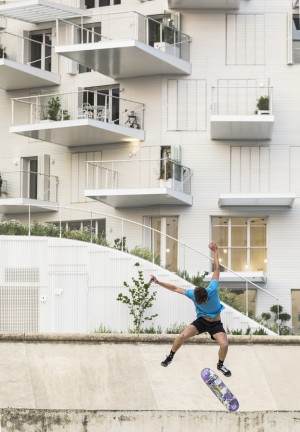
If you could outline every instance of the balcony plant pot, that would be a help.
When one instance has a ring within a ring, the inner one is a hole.
[[[261,96],[261,97],[257,99],[257,109],[256,114],[261,115],[268,115],[270,114],[269,105],[269,97],[267,96]]]

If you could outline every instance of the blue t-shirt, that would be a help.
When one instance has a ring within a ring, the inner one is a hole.
[[[207,303],[203,304],[199,304],[195,302],[194,289],[186,290],[185,295],[193,301],[195,306],[197,318],[204,316],[208,317],[213,318],[219,314],[224,308],[220,301],[218,290],[218,280],[213,279],[210,283],[206,289],[208,293],[208,299]]]

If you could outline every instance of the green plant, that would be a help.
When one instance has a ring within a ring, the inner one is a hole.
[[[123,238],[118,238],[114,239],[114,249],[116,249],[120,251],[128,252],[128,250],[126,246],[126,237],[121,237]]]
[[[100,324],[100,325],[97,330],[96,328],[94,331],[94,333],[112,333],[112,330],[104,325],[103,324]]]
[[[162,334],[162,330],[160,326],[159,325],[156,329],[153,325],[151,327],[145,328],[141,328],[139,333],[144,334]],[[135,329],[130,329],[129,328],[128,333],[136,333]]]
[[[1,45],[3,44],[0,44],[0,58],[7,58],[6,48]]]
[[[130,313],[133,317],[133,321],[136,333],[140,333],[142,325],[146,321],[150,321],[158,315],[154,314],[146,317],[146,311],[153,306],[154,302],[156,298],[156,291],[151,293],[150,289],[151,285],[151,281],[145,283],[144,279],[143,272],[139,269],[137,279],[132,276],[132,279],[134,286],[130,287],[128,283],[124,280],[123,284],[129,291],[129,295],[119,293],[117,300],[128,306]],[[137,267],[140,265],[138,262],[133,265]]]
[[[153,259],[153,255],[152,251],[145,247],[137,246],[135,246],[130,252],[130,254],[137,256],[148,261],[153,262],[158,265],[160,265],[160,256],[156,254],[154,256],[154,261]]]
[[[261,97],[257,99],[257,109],[260,110],[269,110],[269,97],[267,96],[261,96]]]
[[[263,320],[267,321],[271,318],[271,314],[267,312],[268,313],[262,313],[261,316]]]
[[[61,116],[61,104],[60,99],[57,95],[57,97],[52,97],[47,103],[47,110],[46,119],[52,120],[55,121],[60,120]]]
[[[188,326],[184,323],[179,323],[181,324],[175,323],[174,323],[167,328],[165,332],[167,334],[179,334]]]
[[[47,105],[45,119],[47,119],[55,121],[60,121],[61,119],[65,120],[69,120],[70,116],[67,110],[62,110],[61,107],[61,102],[59,97],[58,96],[56,97],[52,97],[47,103]]]
[[[265,335],[269,334],[262,328],[258,328],[260,329],[256,329],[253,333],[253,335]]]
[[[3,190],[3,180],[1,172],[0,174],[0,197],[3,195],[7,195],[7,192]]]

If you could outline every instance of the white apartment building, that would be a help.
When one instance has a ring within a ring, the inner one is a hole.
[[[212,239],[220,245],[220,261],[224,267],[223,284],[234,288],[238,275],[254,282],[280,300],[280,304],[292,317],[290,324],[298,332],[300,325],[300,288],[298,284],[300,215],[300,124],[299,119],[300,73],[300,27],[298,2],[294,0],[27,0],[0,2],[0,87],[1,123],[0,169],[2,180],[0,211],[3,220],[15,219],[27,221],[29,207],[31,220],[59,223],[71,229],[89,225],[90,212],[94,212],[94,228],[112,240],[124,235],[129,249],[139,244],[160,256],[160,264],[173,272],[184,267],[175,239],[207,255],[207,243]],[[256,314],[268,312],[275,299],[250,286]],[[121,234],[108,225],[105,214],[142,224]],[[194,257],[189,260],[189,274],[205,270]],[[156,236],[150,236],[142,225],[156,229]],[[59,207],[69,209],[61,214]]]

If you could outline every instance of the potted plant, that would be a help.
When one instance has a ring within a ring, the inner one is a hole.
[[[268,114],[270,113],[269,108],[269,96],[261,96],[261,97],[257,99],[257,109],[256,113],[259,114]]]
[[[5,189],[6,189],[6,181],[3,181],[2,175],[0,172],[0,197],[2,197],[2,195],[7,195],[7,193]]]
[[[57,96],[58,97],[53,97],[47,102],[47,106],[46,107],[45,112],[42,116],[42,121],[52,121],[69,120],[70,118],[70,114],[69,116],[68,110],[62,110],[60,98]]]
[[[6,48],[1,45],[3,44],[0,44],[0,58],[7,58]]]
[[[60,120],[61,116],[61,104],[60,99],[57,95],[57,97],[53,97],[48,101],[46,111],[46,119],[54,121]]]

